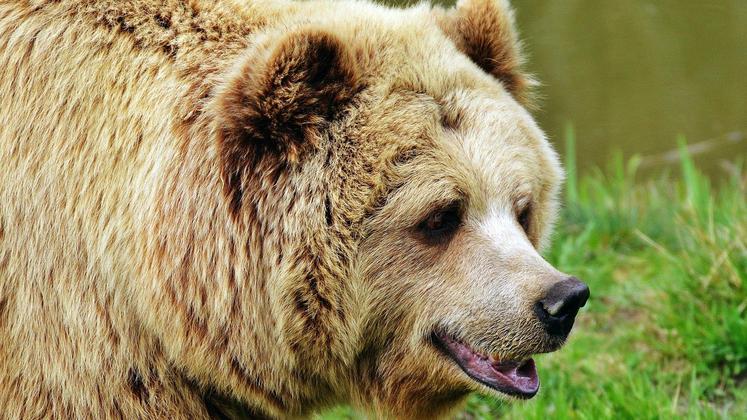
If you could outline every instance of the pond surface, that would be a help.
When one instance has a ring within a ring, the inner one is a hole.
[[[643,156],[645,165],[654,169],[667,167],[666,152],[676,148],[676,138],[682,134],[694,147],[699,165],[716,177],[723,172],[723,161],[747,158],[747,0],[513,0],[518,24],[529,58],[527,67],[542,82],[540,106],[534,115],[562,153],[566,127],[572,123],[576,134],[578,162],[582,170],[606,164],[615,150],[627,157],[636,154]]]

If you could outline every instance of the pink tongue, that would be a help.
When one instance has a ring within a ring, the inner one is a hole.
[[[498,363],[491,366],[494,371],[501,377],[500,380],[521,394],[529,394],[533,395],[537,392],[539,385],[539,381],[534,360],[530,358],[521,364],[515,363]]]
[[[521,363],[517,362],[501,362],[475,352],[463,344],[453,340],[442,340],[459,365],[468,375],[487,386],[508,394],[524,398],[530,398],[535,395],[539,388],[539,380],[534,362],[531,358]]]

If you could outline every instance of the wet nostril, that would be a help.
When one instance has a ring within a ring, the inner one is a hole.
[[[544,323],[550,333],[563,335],[568,334],[573,324],[576,315],[579,309],[585,305],[590,295],[590,291],[584,283],[573,277],[571,277],[554,285],[548,292],[544,299],[538,302],[535,311],[540,320]]]
[[[550,316],[560,317],[574,313],[584,306],[589,297],[589,289],[584,283],[575,278],[569,278],[555,285],[541,302],[544,308]]]
[[[565,300],[559,300],[554,302],[542,301],[543,307],[548,314],[552,316],[562,316],[562,310],[565,304]]]

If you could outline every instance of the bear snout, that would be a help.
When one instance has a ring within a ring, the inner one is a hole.
[[[584,306],[590,296],[590,291],[587,285],[574,277],[569,277],[552,286],[548,291],[544,298],[535,303],[534,310],[536,315],[541,322],[548,334],[561,338],[565,338],[570,332],[573,326],[576,315],[580,308]]]

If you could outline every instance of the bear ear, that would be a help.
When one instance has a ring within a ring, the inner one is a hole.
[[[528,101],[528,89],[535,83],[532,78],[522,72],[521,67],[523,61],[519,40],[515,29],[513,12],[508,0],[460,0],[454,9],[446,11],[436,11],[436,17],[439,25],[446,35],[451,38],[457,47],[461,51],[486,72],[497,78],[512,95],[522,102]]]
[[[325,128],[338,112],[360,89],[353,60],[342,41],[332,34],[316,28],[304,28],[290,33],[265,36],[245,53],[216,93],[213,105],[221,155],[231,172],[240,172],[253,162],[269,155],[286,162],[297,162],[305,152],[318,146]]]

